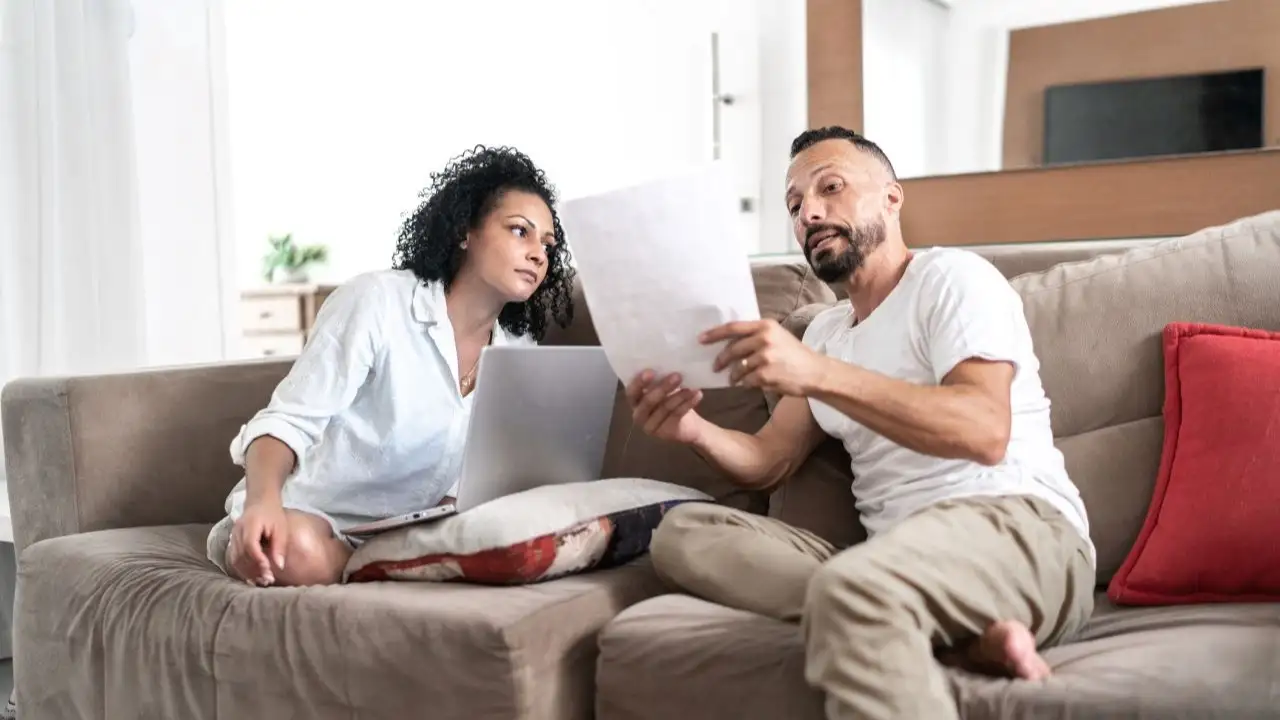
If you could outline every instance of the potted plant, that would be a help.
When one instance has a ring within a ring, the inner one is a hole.
[[[264,258],[263,276],[268,282],[281,283],[304,283],[308,281],[307,268],[313,264],[326,262],[328,254],[327,247],[320,245],[299,246],[294,242],[292,233],[286,235],[269,237],[270,250]]]

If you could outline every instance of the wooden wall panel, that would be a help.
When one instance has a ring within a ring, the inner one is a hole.
[[[807,0],[807,50],[808,118],[809,127],[840,125],[861,132],[863,125],[862,0]]]
[[[915,247],[1071,240],[1176,236],[1280,207],[1280,148],[1265,150],[1177,157],[1164,159],[1015,170],[976,174],[921,178],[902,181],[905,198],[902,219],[905,239]]]
[[[1255,67],[1266,67],[1265,141],[1269,144],[1280,144],[1280,3],[1276,0],[1223,0],[1069,23],[1017,30],[1010,32],[1003,140],[1003,167],[1011,169],[1039,166],[1043,152],[1044,90],[1051,85],[1223,71]]]
[[[905,238],[913,247],[1176,236],[1280,207],[1280,148],[1259,151],[1037,168],[1041,138],[1027,130],[1042,123],[1039,89],[1054,83],[1116,78],[1113,60],[1123,52],[1128,77],[1170,74],[1179,70],[1168,61],[1191,46],[1200,47],[1193,72],[1244,67],[1237,44],[1257,50],[1280,47],[1280,0],[1224,0],[1211,5],[1233,5],[1232,9],[1197,5],[1052,27],[1016,31],[1011,39],[1008,106],[1032,107],[1036,117],[1005,121],[1005,154],[1010,157],[1011,131],[1017,148],[1035,147],[1034,156],[1015,164],[1022,168],[998,172],[904,179],[905,199],[903,222]],[[860,0],[807,0],[809,126],[835,123],[862,129],[861,4]],[[1061,29],[1182,11],[1196,19],[1194,33],[1185,30],[1170,49],[1170,37],[1141,38],[1134,29],[1099,31],[1095,38],[1117,48],[1115,53],[1083,52],[1078,38],[1065,41],[1035,34]],[[1267,115],[1271,140],[1280,145],[1280,86],[1280,68],[1269,70]],[[1252,17],[1249,23],[1266,32],[1225,30],[1205,18],[1225,11]],[[1071,71],[1056,75],[1055,65]],[[1036,96],[1028,105],[1028,92]]]

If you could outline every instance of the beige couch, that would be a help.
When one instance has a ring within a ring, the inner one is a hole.
[[[17,693],[22,720],[81,718],[228,718],[389,719],[414,718],[820,718],[820,696],[803,683],[801,639],[795,627],[666,593],[644,560],[618,569],[518,589],[407,583],[307,589],[256,589],[222,578],[204,556],[204,538],[238,472],[227,457],[227,443],[245,418],[262,406],[287,365],[271,362],[14,382],[5,388],[1,406],[21,578],[14,631]],[[1029,248],[989,252],[1022,293],[1042,364],[1060,446],[1090,510],[1102,584],[1113,574],[1137,533],[1153,486],[1161,438],[1160,328],[1169,321],[1187,319],[1280,329],[1280,213],[1177,240],[1087,260],[1090,250]],[[1048,652],[1058,674],[1045,684],[1029,684],[955,674],[957,700],[965,717],[1280,717],[1280,608],[1272,605],[1120,609],[1100,599],[1096,617],[1079,642]],[[734,505],[777,516],[845,544],[860,539],[844,451],[830,442],[772,497],[735,491],[691,453],[632,432],[625,404],[619,403],[612,425],[605,474],[655,477],[699,487]],[[800,264],[779,261],[754,268],[762,311],[799,331],[817,306],[837,299]],[[754,430],[768,417],[767,399],[754,391],[710,392],[703,411],[722,424]],[[582,305],[577,323],[548,341],[565,345],[596,342]]]

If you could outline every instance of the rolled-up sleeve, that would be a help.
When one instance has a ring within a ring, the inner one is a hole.
[[[387,301],[376,276],[361,276],[336,289],[321,306],[311,337],[287,375],[275,389],[268,405],[247,422],[230,444],[232,460],[243,467],[249,445],[257,438],[266,435],[276,438],[292,449],[300,464],[307,450],[319,440],[330,419],[350,406],[372,369],[382,343],[383,307]]]
[[[940,383],[958,364],[971,359],[1008,362],[1016,368],[1024,354],[1024,345],[1030,342],[1020,297],[998,270],[984,259],[975,256],[960,258],[928,279],[935,285],[932,295],[936,301],[922,306],[922,324],[925,329],[928,356],[935,373],[935,380]]]

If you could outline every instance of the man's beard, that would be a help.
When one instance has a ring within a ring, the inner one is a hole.
[[[843,225],[824,224],[811,226],[807,229],[805,241],[805,255],[818,278],[829,284],[843,282],[865,264],[866,257],[886,240],[886,226],[883,219],[877,219],[863,224],[853,229]],[[841,249],[828,249],[816,254],[810,246],[810,241],[813,236],[826,231],[834,231],[846,240],[846,246]]]

